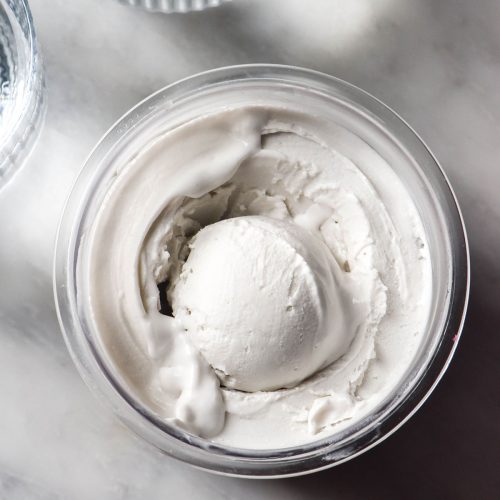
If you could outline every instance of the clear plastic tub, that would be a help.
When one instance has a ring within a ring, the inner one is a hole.
[[[93,151],[81,173],[69,198],[59,229],[54,268],[54,288],[60,322],[71,354],[84,379],[93,391],[110,405],[126,425],[167,454],[198,467],[222,474],[251,477],[280,477],[302,474],[333,466],[358,455],[384,439],[406,422],[431,393],[447,367],[455,350],[462,326],[467,303],[469,283],[469,261],[466,235],[459,209],[448,181],[433,156],[413,130],[389,108],[365,92],[340,80],[320,73],[298,68],[268,65],[251,65],[218,69],[189,78],[165,88],[140,103],[115,124]],[[171,425],[144,404],[116,374],[104,353],[86,311],[87,290],[79,277],[85,262],[86,242],[85,236],[118,170],[150,144],[156,135],[223,106],[237,106],[256,101],[277,104],[291,98],[305,109],[314,109],[345,127],[385,158],[408,188],[426,229],[432,266],[433,280],[432,305],[425,335],[418,351],[397,386],[370,414],[326,438],[304,445],[281,449],[263,450],[238,449],[220,445],[193,435]]]

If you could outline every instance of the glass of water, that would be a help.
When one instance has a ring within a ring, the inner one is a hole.
[[[23,162],[33,145],[40,129],[43,117],[44,89],[41,58],[38,49],[31,14],[27,0],[0,0],[0,189]]]

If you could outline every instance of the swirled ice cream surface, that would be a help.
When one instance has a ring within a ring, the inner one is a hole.
[[[112,369],[133,394],[163,420],[190,433],[224,445],[258,449],[281,448],[311,442],[337,432],[367,416],[395,390],[414,359],[424,337],[431,297],[431,266],[424,229],[410,195],[390,165],[367,144],[344,128],[305,113],[270,106],[249,106],[232,109],[223,109],[159,134],[125,164],[116,166],[116,174],[81,245],[83,275],[91,321],[98,343]]]

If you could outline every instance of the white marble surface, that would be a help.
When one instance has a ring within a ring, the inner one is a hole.
[[[500,246],[500,3],[496,0],[356,0],[348,2],[339,0],[237,0],[218,9],[187,15],[151,15],[118,5],[115,0],[32,0],[32,9],[45,60],[49,103],[46,125],[30,160],[0,194],[0,499],[101,499],[166,498],[173,499],[240,498],[244,499],[367,498],[494,498],[500,490],[498,471],[500,443],[498,386],[500,350],[498,297],[500,282],[500,266],[497,250]],[[474,275],[469,318],[456,358],[438,389],[418,414],[398,433],[365,455],[338,468],[302,478],[270,481],[254,481],[223,478],[197,471],[163,456],[131,435],[90,395],[72,364],[59,331],[52,298],[51,269],[54,236],[62,204],[82,162],[97,139],[127,109],[154,90],[187,75],[218,66],[251,62],[270,62],[306,66],[335,75],[359,85],[394,107],[418,130],[441,161],[458,194],[469,231]]]

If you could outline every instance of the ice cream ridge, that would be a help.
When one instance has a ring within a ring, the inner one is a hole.
[[[392,167],[368,145],[342,127],[300,111],[278,107],[255,105],[219,110],[155,135],[143,150],[121,165],[87,234],[81,275],[87,290],[93,327],[105,358],[125,386],[161,419],[184,431],[227,446],[257,449],[283,448],[311,442],[332,435],[366,417],[394,391],[421,345],[430,306],[431,268],[424,229],[413,201]]]

